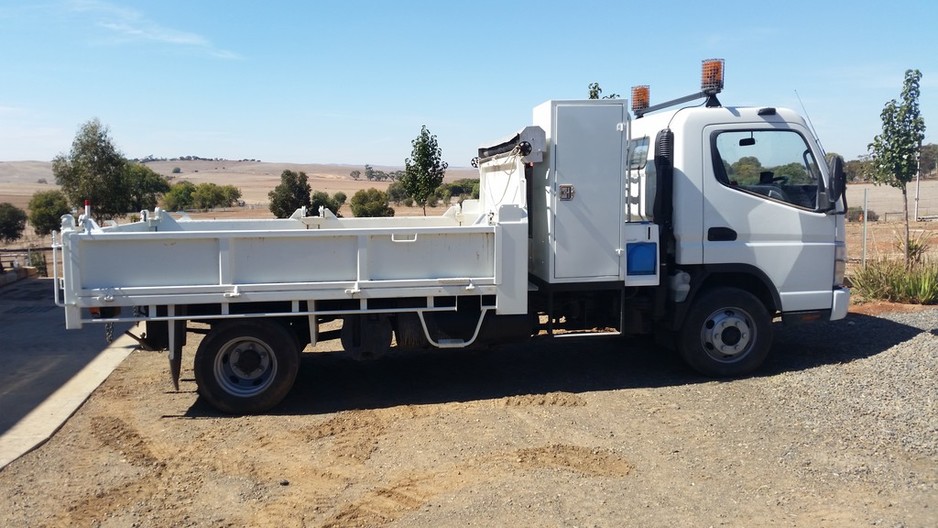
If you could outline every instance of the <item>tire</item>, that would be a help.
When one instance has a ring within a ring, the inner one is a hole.
[[[194,372],[199,394],[218,410],[230,414],[253,414],[267,411],[280,403],[293,386],[299,367],[300,352],[295,338],[281,325],[272,321],[255,320],[251,321],[226,322],[214,327],[199,345],[194,362]]]
[[[684,322],[678,338],[678,349],[685,362],[699,373],[713,377],[735,377],[750,373],[762,365],[771,348],[772,342],[771,316],[760,300],[750,293],[736,288],[721,288],[705,293],[695,301]]]
[[[343,348],[350,356],[357,360],[367,360],[376,359],[384,355],[390,348],[393,336],[393,328],[389,318],[385,315],[350,315],[344,317],[340,337]]]

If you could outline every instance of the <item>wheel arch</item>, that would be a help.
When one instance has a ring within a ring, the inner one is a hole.
[[[717,265],[706,265],[682,270],[691,274],[691,287],[687,298],[684,302],[675,304],[672,328],[676,329],[680,328],[696,298],[718,288],[728,287],[746,290],[756,296],[762,303],[770,314],[774,314],[781,310],[781,298],[777,289],[767,275],[760,269],[750,265],[742,264],[721,264]]]

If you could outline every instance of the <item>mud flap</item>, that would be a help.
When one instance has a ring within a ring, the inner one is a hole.
[[[171,380],[175,391],[179,391],[179,381],[181,369],[182,355],[182,350],[186,343],[186,320],[171,320],[168,326],[168,354]],[[173,312],[179,312],[178,316],[186,314],[184,308],[177,308],[173,306],[168,306],[168,316],[178,315],[177,314]]]

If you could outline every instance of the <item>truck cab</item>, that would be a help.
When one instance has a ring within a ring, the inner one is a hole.
[[[784,315],[825,310],[837,320],[846,314],[846,293],[842,288],[842,267],[835,274],[835,262],[845,259],[843,200],[832,202],[829,195],[831,177],[813,135],[800,116],[787,109],[763,108],[695,108],[676,111],[669,117],[676,142],[684,145],[675,149],[674,174],[674,209],[675,263],[681,267],[703,266],[710,274],[732,269],[737,273],[746,270],[770,291],[773,306]]]
[[[745,375],[760,365],[771,347],[772,320],[779,315],[785,323],[843,319],[849,303],[849,290],[843,286],[846,259],[842,159],[827,160],[819,142],[804,119],[792,110],[772,107],[723,107],[715,96],[722,88],[722,62],[705,61],[701,93],[649,107],[647,85],[633,90],[631,115],[624,100],[548,101],[533,109],[533,124],[545,134],[543,162],[532,163],[528,172],[530,201],[529,273],[532,284],[531,311],[546,315],[548,321],[590,336],[596,327],[613,328],[624,334],[655,332],[663,343],[674,345],[693,368],[710,376]],[[595,316],[579,326],[569,324],[588,312]]]

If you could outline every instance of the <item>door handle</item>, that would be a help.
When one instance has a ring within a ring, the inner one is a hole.
[[[569,201],[573,199],[576,193],[574,185],[570,184],[559,184],[559,197],[561,201]]]
[[[735,241],[737,238],[737,232],[731,228],[725,227],[712,227],[708,229],[707,240],[710,241]]]

